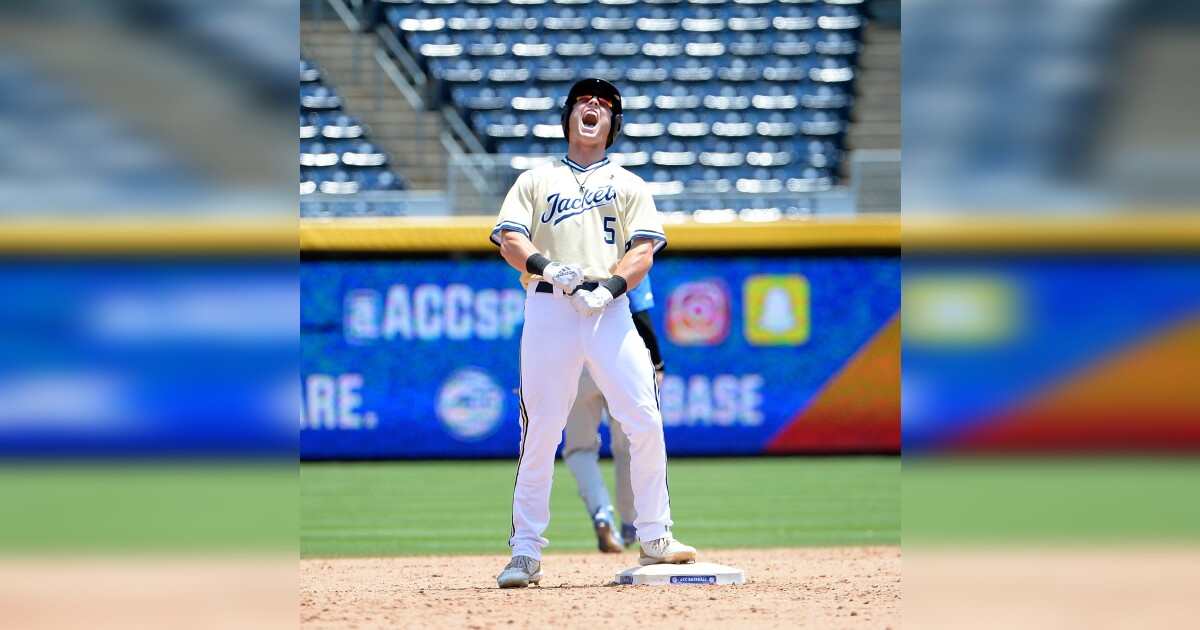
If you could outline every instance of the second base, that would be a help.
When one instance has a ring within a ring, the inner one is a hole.
[[[627,569],[616,574],[616,582],[620,584],[643,585],[685,585],[692,584],[705,585],[712,584],[716,585],[743,584],[745,580],[744,572],[739,569],[712,563],[694,563],[692,564],[658,564]]]

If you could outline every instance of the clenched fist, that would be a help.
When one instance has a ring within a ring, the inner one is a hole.
[[[612,293],[605,287],[601,286],[593,291],[584,290],[580,291],[573,296],[571,300],[572,305],[575,309],[579,313],[589,317],[602,310],[614,299]]]
[[[550,282],[568,294],[574,291],[584,280],[584,276],[581,267],[575,264],[567,265],[556,262],[552,262],[545,267],[541,275],[546,281]]]

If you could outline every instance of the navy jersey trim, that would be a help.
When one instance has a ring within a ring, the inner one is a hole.
[[[610,161],[607,157],[589,166],[584,167],[574,162],[565,156],[562,161],[562,162],[578,172],[588,172],[599,168],[610,163]]]
[[[508,221],[504,221],[495,227],[491,234],[490,239],[493,244],[500,247],[500,232],[506,230],[515,231],[522,234],[528,238],[531,238],[529,230],[524,226],[514,222]]]
[[[665,235],[651,231],[640,230],[633,233],[625,245],[626,252],[630,249],[633,240],[641,238],[650,239],[655,241],[653,250],[654,254],[665,248],[667,241]]]

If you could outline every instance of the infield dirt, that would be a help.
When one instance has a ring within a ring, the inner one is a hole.
[[[616,586],[614,574],[636,564],[636,554],[546,554],[540,587],[499,590],[494,579],[509,559],[505,556],[424,556],[383,558],[312,559],[300,560],[300,618],[302,628],[418,628],[575,627],[599,624],[605,627],[702,628],[722,626],[764,628],[827,627],[848,628],[900,628],[901,603],[901,552],[898,546],[773,549],[701,550],[701,560],[744,569],[747,583],[735,586]]]

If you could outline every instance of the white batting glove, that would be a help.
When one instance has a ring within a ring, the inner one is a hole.
[[[566,265],[552,261],[543,271],[542,275],[545,280],[553,284],[568,294],[572,292],[583,282],[584,278],[583,272],[580,266],[574,264]]]
[[[571,306],[579,313],[586,316],[590,316],[590,309],[586,299],[592,295],[591,291],[585,290],[580,290],[571,297]]]
[[[577,293],[572,299],[572,305],[575,309],[579,313],[589,317],[601,311],[614,299],[611,292],[605,287],[601,286],[593,291],[584,290]]]

